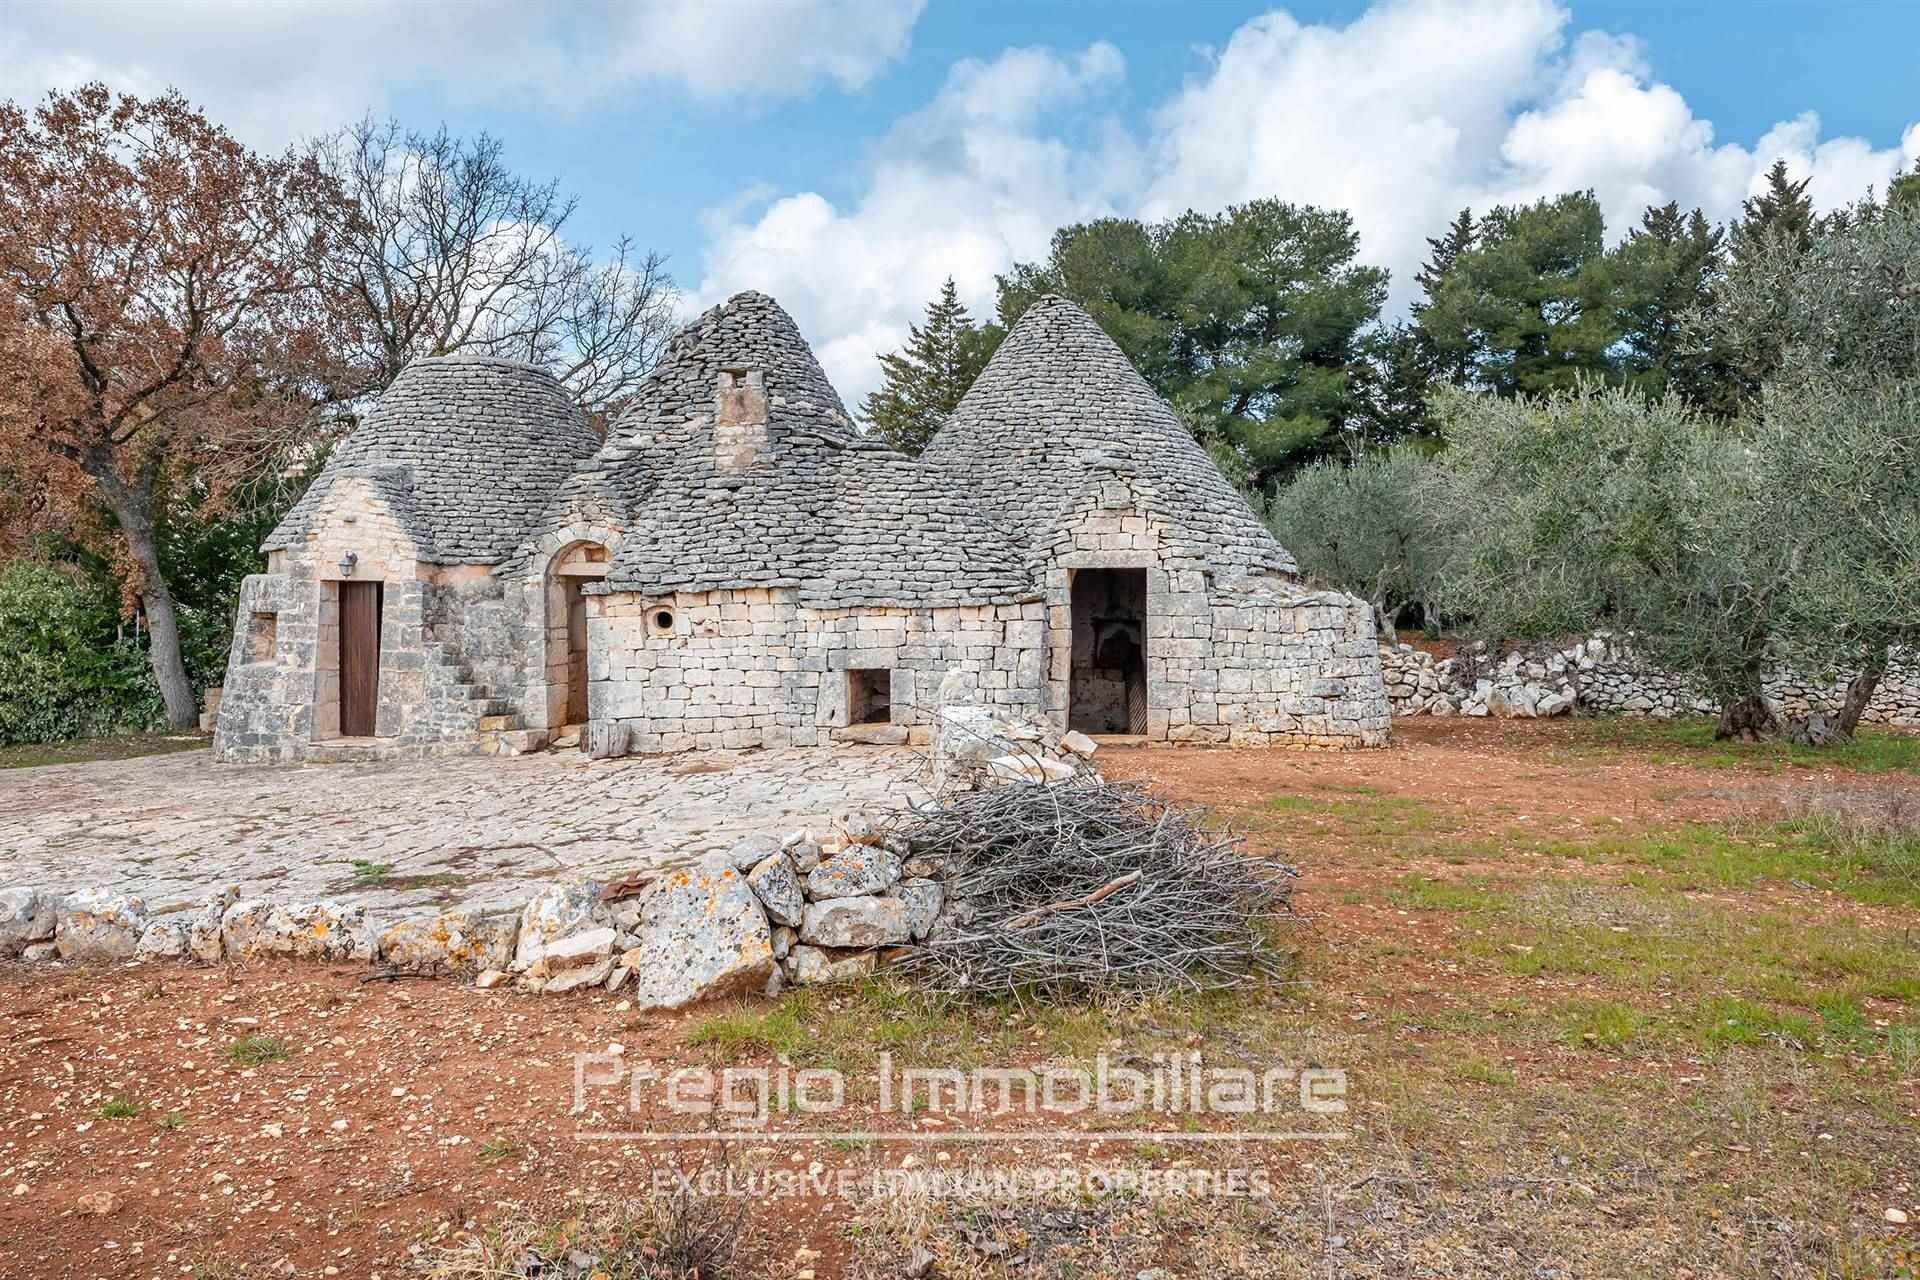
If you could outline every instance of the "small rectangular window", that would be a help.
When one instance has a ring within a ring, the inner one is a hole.
[[[277,614],[272,612],[253,612],[250,617],[248,629],[248,653],[250,662],[269,662],[274,661],[277,630]]]
[[[891,671],[887,669],[849,669],[848,674],[848,725],[890,723]]]

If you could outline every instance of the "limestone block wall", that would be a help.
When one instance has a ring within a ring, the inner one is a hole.
[[[825,744],[848,725],[849,670],[887,671],[891,724],[908,729],[908,740],[925,741],[944,681],[957,673],[948,693],[1002,707],[1030,706],[1038,701],[1044,609],[1040,604],[908,610],[897,608],[823,609],[801,606],[787,589],[741,589],[647,597],[626,593],[601,594],[589,619],[589,709],[592,720],[616,725],[625,752]]]
[[[268,573],[250,576],[242,585],[223,696],[215,723],[215,758],[242,763],[290,762],[319,754],[340,737],[339,706],[338,600],[343,581],[382,583],[379,673],[374,742],[361,746],[361,755],[398,756],[478,751],[478,719],[484,708],[462,654],[504,655],[496,667],[505,696],[517,689],[519,610],[505,598],[504,586],[479,566],[441,566],[419,560],[419,548],[375,485],[352,475],[335,482],[320,517],[302,545],[272,554]],[[340,562],[349,552],[355,556],[352,576],[341,573]]]
[[[1085,570],[1132,569],[1144,571],[1146,586],[1147,739],[1242,745],[1368,746],[1384,744],[1391,725],[1370,611],[1365,602],[1338,592],[1305,591],[1287,578],[1211,562],[1182,543],[1171,523],[1157,513],[1149,486],[1117,477],[1086,494],[1060,521],[1044,567],[1049,638],[1045,709],[1056,725],[1068,723],[1073,646],[1072,581]]]

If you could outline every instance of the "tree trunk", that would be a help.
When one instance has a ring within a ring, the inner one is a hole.
[[[1759,741],[1776,731],[1777,723],[1772,711],[1761,694],[1756,692],[1724,704],[1714,736],[1718,740],[1736,739],[1747,742]]]
[[[181,649],[177,614],[171,592],[162,574],[158,560],[153,509],[153,477],[147,476],[130,486],[108,460],[97,456],[87,459],[87,469],[95,476],[118,520],[142,582],[140,597],[149,628],[149,664],[161,694],[168,723],[175,731],[197,728],[199,711]]]
[[[1837,729],[1841,737],[1850,738],[1854,735],[1863,714],[1887,668],[1889,652],[1883,647],[1867,661],[1863,668],[1848,684],[1838,718]]]

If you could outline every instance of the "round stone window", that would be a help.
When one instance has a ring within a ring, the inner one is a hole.
[[[675,615],[672,609],[665,607],[657,607],[649,613],[649,621],[652,631],[658,635],[672,635],[675,623]]]

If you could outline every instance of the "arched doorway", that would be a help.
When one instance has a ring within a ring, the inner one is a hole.
[[[562,549],[552,558],[547,575],[547,728],[556,737],[578,731],[583,738],[588,719],[589,642],[587,625],[590,607],[584,587],[605,577],[611,564],[607,546],[593,542],[577,542]]]

